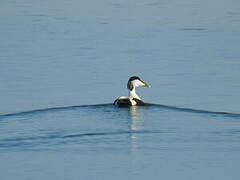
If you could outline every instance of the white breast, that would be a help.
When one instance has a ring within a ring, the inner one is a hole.
[[[130,101],[133,106],[137,104],[136,101],[130,98]]]

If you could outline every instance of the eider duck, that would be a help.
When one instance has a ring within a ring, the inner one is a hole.
[[[118,106],[121,107],[135,106],[142,106],[146,105],[136,93],[136,87],[142,87],[140,86],[150,87],[149,85],[137,76],[133,76],[129,78],[127,85],[127,87],[129,91],[129,97],[123,96],[120,97],[115,100],[113,104]]]

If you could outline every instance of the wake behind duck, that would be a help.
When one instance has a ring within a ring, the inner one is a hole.
[[[151,86],[137,76],[133,76],[131,77],[130,77],[127,84],[127,88],[129,92],[129,97],[123,96],[120,97],[115,100],[113,104],[119,107],[137,106],[142,106],[147,105],[147,104],[143,102],[139,96],[137,95],[136,91],[136,87],[140,87],[142,86],[149,87]]]

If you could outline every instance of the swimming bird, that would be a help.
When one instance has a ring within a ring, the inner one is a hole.
[[[140,86],[150,87],[150,85],[149,85],[137,76],[131,76],[128,81],[127,86],[129,93],[129,97],[123,96],[120,97],[115,100],[113,104],[119,106],[119,107],[132,106],[142,106],[146,105],[137,94],[136,91],[136,87],[142,87]]]

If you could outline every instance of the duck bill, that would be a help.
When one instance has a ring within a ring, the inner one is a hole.
[[[143,86],[150,88],[151,86],[147,83],[145,81],[141,80],[141,81],[144,85]]]

